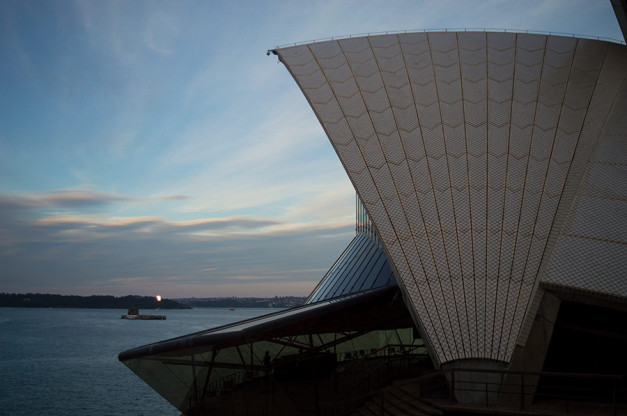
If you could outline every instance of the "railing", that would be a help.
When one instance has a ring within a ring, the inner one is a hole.
[[[396,34],[418,33],[437,32],[498,32],[509,33],[532,34],[572,37],[612,42],[624,45],[626,44],[625,40],[617,39],[606,37],[567,33],[563,32],[558,32],[531,30],[510,29],[496,28],[441,28],[437,29],[421,29],[407,30],[387,31],[363,33],[359,34],[343,35],[293,43],[277,46],[276,49],[301,45],[312,43],[316,43],[334,40],[350,39],[356,37],[383,35]]]
[[[430,363],[428,355],[423,353],[424,345],[388,345],[380,349],[371,351],[371,353],[362,355],[360,359],[338,368],[337,373],[347,373],[351,376],[338,379],[336,386],[336,399],[332,402],[326,403],[321,407],[319,415],[326,416],[332,416],[345,415],[393,380],[397,378],[412,376],[417,376],[425,369],[418,363]],[[382,358],[380,353],[385,353]]]
[[[449,369],[434,372],[402,382],[396,382],[394,388],[402,388],[413,397],[441,408],[472,407],[484,411],[506,410],[515,411],[549,411],[555,414],[584,414],[588,411],[595,414],[618,415],[627,410],[627,395],[625,376],[496,370],[464,369]],[[385,386],[395,379],[409,375],[407,370],[426,357],[411,353],[413,346],[405,346],[407,354],[382,357],[375,357],[381,350],[371,353],[371,359],[365,358],[338,367],[331,379],[325,379],[324,383],[332,383],[337,398],[332,401],[322,400],[314,406],[302,408],[292,401],[292,393],[271,377],[265,377],[267,398],[282,393],[282,404],[269,406],[265,404],[221,398],[210,399],[220,410],[232,415],[251,415],[270,414],[278,416],[304,415],[329,416],[344,416],[369,399],[373,399],[380,403],[382,411],[394,396]],[[464,404],[458,399],[465,397]]]
[[[575,404],[581,407],[582,403],[595,408],[595,412],[604,411],[604,414],[619,415],[619,408],[627,406],[627,391],[625,383],[625,376],[544,372],[532,372],[500,370],[460,369],[448,369],[430,374],[412,381],[414,387],[414,396],[419,399],[434,399],[446,405],[456,405],[461,397],[476,406],[484,408],[506,408],[524,411],[543,408],[559,414],[571,414],[577,412]]]
[[[417,377],[421,367],[419,361],[428,362],[428,356],[415,353],[423,347],[415,345],[390,345],[366,354],[356,353],[358,359],[339,363],[332,375],[321,381],[313,379],[302,384],[291,386],[275,379],[271,376],[257,378],[251,381],[262,388],[266,403],[252,402],[224,397],[206,397],[201,409],[221,409],[225,414],[238,415],[272,414],[278,416],[304,415],[331,416],[344,416],[369,399],[377,400],[383,410],[393,395],[386,387],[394,380],[405,377],[415,377],[403,382],[395,382],[394,388],[402,388],[413,397],[442,408],[474,407],[478,410],[549,411],[556,414],[584,414],[588,411],[595,414],[618,415],[627,411],[627,392],[625,375],[571,374],[567,373],[469,369],[446,369]],[[313,406],[300,406],[295,394],[305,387],[317,391],[319,386],[325,384],[334,393],[330,396],[322,393]],[[237,384],[243,381],[235,374],[219,381],[207,390],[224,390],[230,383]],[[268,405],[268,401],[281,397],[278,404]]]
[[[192,405],[197,414],[255,415],[268,414],[285,416],[292,415],[344,415],[374,392],[395,378],[410,375],[416,376],[420,361],[429,362],[427,355],[423,353],[424,345],[398,345],[386,345],[379,349],[353,351],[349,354],[342,354],[343,361],[339,361],[332,374],[318,380],[314,377],[308,380],[291,382],[279,379],[270,373],[253,379],[243,378],[237,373],[215,381],[207,386],[207,394]],[[305,394],[320,390],[320,396],[313,406],[303,405],[297,398],[299,394],[303,394],[303,389],[309,389]],[[243,400],[238,397],[238,392],[247,389],[263,391],[255,400]],[[234,395],[225,394],[231,384],[244,387],[233,389]],[[262,399],[267,403],[258,403]]]
[[[242,373],[238,372],[234,373],[208,384],[205,390],[206,394],[212,396],[218,395],[231,390],[237,385],[242,383]]]

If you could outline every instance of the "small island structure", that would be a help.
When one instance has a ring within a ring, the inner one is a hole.
[[[147,315],[139,314],[138,308],[134,307],[130,307],[126,315],[121,315],[121,319],[136,320],[166,320],[166,315]]]
[[[139,308],[133,306],[128,309],[127,315],[122,315],[120,319],[139,320],[163,320],[167,319],[165,315],[143,315],[139,314]],[[161,303],[162,298],[159,294],[155,297],[157,304]],[[156,308],[159,310],[159,307]]]

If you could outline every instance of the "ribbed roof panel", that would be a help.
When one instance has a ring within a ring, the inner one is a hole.
[[[587,110],[589,123],[602,126],[602,132],[598,140],[587,140],[593,150],[590,158],[578,164],[580,169],[585,169],[579,186],[567,190],[575,195],[572,204],[565,216],[564,225],[557,239],[555,250],[549,261],[543,282],[561,286],[572,292],[589,293],[593,295],[615,299],[619,297],[627,303],[627,213],[627,103],[627,74],[627,57],[620,48],[610,47],[607,52],[604,64],[594,88],[596,93]],[[599,107],[610,108],[608,116],[600,111]],[[616,88],[623,93],[616,95]]]

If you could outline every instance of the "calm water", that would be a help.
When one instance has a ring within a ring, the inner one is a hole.
[[[131,415],[136,416],[179,416],[179,412],[117,360],[118,353],[126,349],[268,313],[270,309],[240,309],[233,311],[216,308],[202,308],[191,310],[171,310],[158,312],[167,315],[166,321],[131,321],[119,319],[126,311],[121,310],[0,308],[0,415],[93,416]],[[152,313],[146,309],[142,313]]]

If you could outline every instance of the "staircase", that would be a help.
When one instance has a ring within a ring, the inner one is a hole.
[[[443,412],[418,399],[409,392],[412,391],[411,384],[406,383],[401,385],[395,385],[389,386],[372,395],[370,399],[359,408],[352,412],[350,416],[443,416]]]

